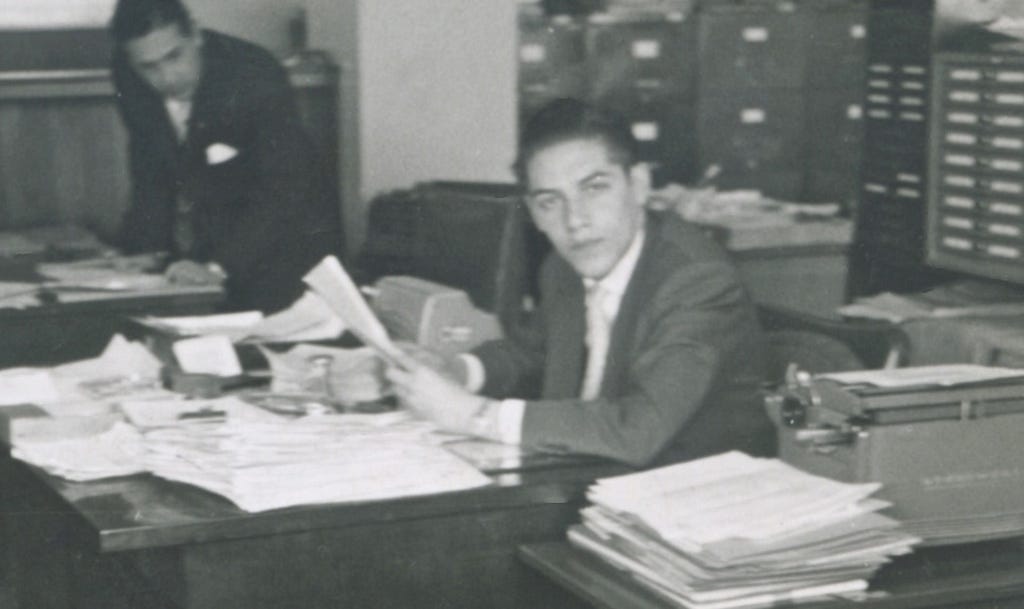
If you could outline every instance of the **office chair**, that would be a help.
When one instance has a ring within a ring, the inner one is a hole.
[[[825,318],[788,309],[763,304],[758,306],[759,317],[766,334],[769,351],[769,381],[781,382],[790,363],[812,374],[818,373],[868,369],[895,368],[905,363],[908,350],[908,338],[897,326],[885,322],[851,321]]]

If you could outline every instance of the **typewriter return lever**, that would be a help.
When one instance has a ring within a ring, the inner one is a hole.
[[[861,429],[846,422],[838,425],[816,422],[815,410],[821,407],[821,396],[814,386],[811,375],[806,371],[800,370],[794,363],[787,368],[785,386],[780,392],[766,397],[766,404],[777,411],[783,424],[795,430],[793,439],[812,450],[826,452],[835,447],[852,443]]]

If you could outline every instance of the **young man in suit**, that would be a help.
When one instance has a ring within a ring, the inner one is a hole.
[[[180,0],[119,0],[109,27],[115,43],[113,75],[120,112],[130,137],[130,167],[133,187],[132,202],[123,220],[119,245],[128,252],[168,251],[175,259],[166,272],[173,281],[204,284],[225,282],[230,306],[270,311],[287,306],[302,293],[301,276],[326,255],[341,250],[339,202],[323,165],[301,125],[289,79],[280,64],[264,49],[230,36],[198,28]]]
[[[540,450],[604,456],[637,465],[685,460],[734,448],[764,454],[773,450],[773,432],[757,396],[763,369],[763,345],[755,311],[728,257],[699,230],[673,215],[646,211],[651,176],[646,165],[636,162],[636,143],[626,120],[575,100],[557,100],[541,110],[524,127],[517,166],[532,219],[555,248],[542,267],[536,329],[482,346],[451,369],[460,372],[446,376],[414,360],[386,372],[403,403],[447,429]]]

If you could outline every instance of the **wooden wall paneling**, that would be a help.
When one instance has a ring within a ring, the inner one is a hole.
[[[3,178],[0,188],[0,224],[4,228],[18,228],[48,223],[77,222],[90,227],[105,235],[112,233],[128,200],[129,180],[127,169],[126,137],[115,109],[108,99],[84,98],[80,99],[43,99],[0,102],[0,174]]]

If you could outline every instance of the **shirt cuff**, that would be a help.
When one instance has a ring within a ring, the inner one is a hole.
[[[482,361],[472,354],[464,353],[457,356],[464,363],[466,370],[466,377],[464,385],[465,389],[472,393],[477,393],[483,388],[485,381],[485,371]]]
[[[506,444],[517,445],[521,444],[522,436],[522,426],[525,409],[525,401],[518,399],[511,399],[501,401],[498,408],[498,429],[499,441]]]

